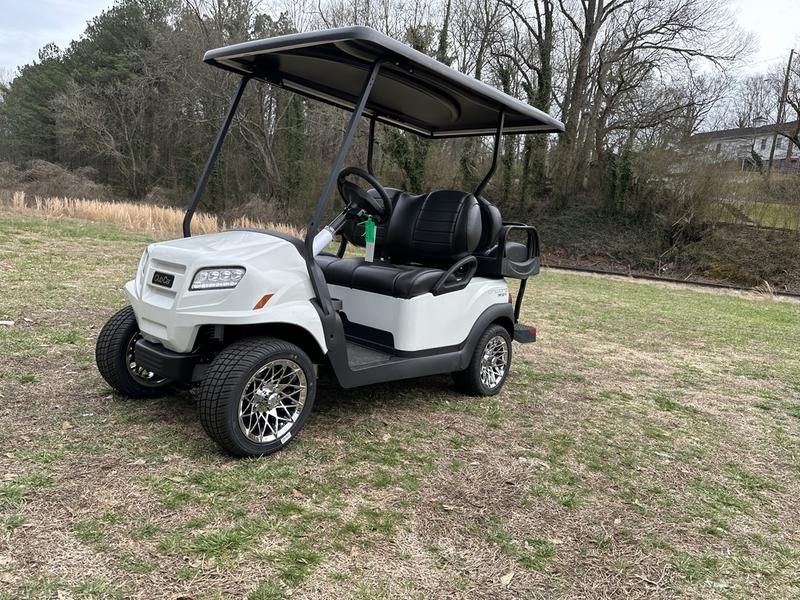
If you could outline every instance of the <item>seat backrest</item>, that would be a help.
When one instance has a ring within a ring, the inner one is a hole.
[[[475,251],[481,239],[481,211],[477,200],[472,193],[450,190],[443,190],[415,196],[408,194],[398,195],[386,234],[385,251],[393,262],[405,262],[436,266],[448,266]]]
[[[502,224],[502,217],[498,208],[483,197],[477,197],[481,214],[482,227],[481,238],[475,250],[475,254],[480,254],[492,249],[497,244]]]

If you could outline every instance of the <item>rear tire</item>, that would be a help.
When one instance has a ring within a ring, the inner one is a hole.
[[[486,330],[477,343],[470,362],[465,370],[452,373],[453,378],[457,389],[466,394],[474,396],[491,396],[497,394],[502,388],[510,370],[512,355],[511,337],[503,326],[496,324],[491,324]]]
[[[110,386],[123,395],[137,399],[162,397],[171,391],[171,382],[137,366],[135,362],[134,347],[136,342],[141,336],[132,306],[127,306],[119,311],[110,318],[101,330],[96,343],[96,364],[101,375]]]
[[[236,342],[227,347],[213,360],[199,389],[200,420],[205,430],[214,441],[234,456],[264,456],[282,449],[302,428],[313,407],[316,390],[316,379],[312,362],[297,345],[275,338],[255,337]]]

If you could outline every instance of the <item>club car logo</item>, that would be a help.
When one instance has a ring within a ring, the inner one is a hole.
[[[164,287],[171,288],[173,284],[175,279],[174,275],[156,271],[153,275],[152,279],[152,283]]]

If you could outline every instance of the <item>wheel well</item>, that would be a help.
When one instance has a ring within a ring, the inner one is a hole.
[[[513,340],[514,330],[514,323],[510,318],[503,316],[504,317],[499,317],[490,324],[497,324],[503,326],[507,331]]]
[[[224,343],[227,344],[247,337],[260,336],[268,336],[278,338],[296,344],[305,352],[314,363],[320,363],[325,355],[313,335],[307,330],[300,326],[287,323],[265,323],[267,324],[244,325],[224,325]]]

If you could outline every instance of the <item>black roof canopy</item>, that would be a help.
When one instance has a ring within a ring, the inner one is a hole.
[[[203,58],[206,63],[246,76],[255,77],[311,98],[347,109],[353,109],[372,65],[377,61],[383,62],[363,113],[380,121],[423,135],[437,138],[495,134],[502,111],[504,115],[504,133],[543,133],[564,131],[563,124],[549,115],[486,84],[463,74],[393,39],[367,27],[348,27],[336,29],[295,34],[246,42],[208,51]]]

